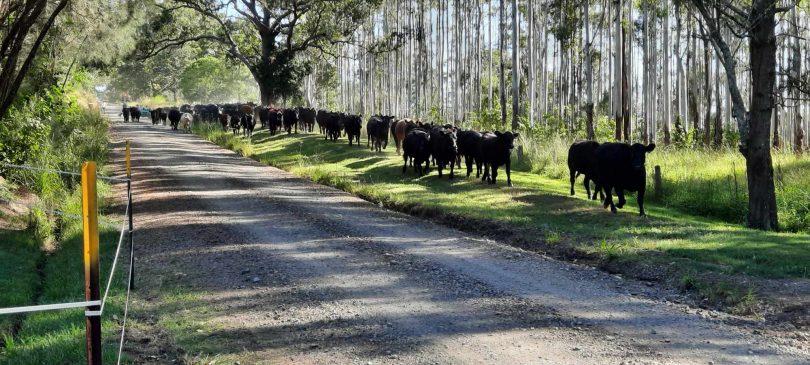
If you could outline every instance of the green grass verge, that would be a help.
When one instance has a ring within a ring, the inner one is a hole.
[[[672,146],[658,146],[646,159],[651,175],[653,166],[660,165],[662,172],[662,190],[654,194],[648,194],[648,201],[689,214],[709,217],[737,224],[744,224],[747,211],[747,188],[745,160],[739,152],[730,148],[723,148],[719,150],[707,150],[700,148],[676,148]],[[788,151],[774,151],[772,155],[774,164],[777,199],[777,207],[781,230],[810,233],[810,178],[810,157],[796,155]],[[542,141],[526,138],[520,141],[525,147],[527,158],[523,169],[551,178],[568,181],[567,152],[571,141],[563,138],[554,137]],[[650,176],[648,185],[653,184]],[[647,191],[652,191],[651,185]]]
[[[257,132],[250,142],[221,132],[215,126],[197,125],[194,131],[207,139],[264,163],[282,168],[315,181],[331,185],[392,207],[416,206],[475,219],[506,224],[510,229],[530,231],[539,246],[563,243],[573,248],[623,262],[646,262],[665,270],[699,272],[712,271],[727,274],[743,274],[764,278],[810,278],[810,235],[799,233],[777,233],[752,230],[717,219],[689,215],[678,209],[652,203],[647,205],[648,218],[637,217],[637,207],[632,198],[626,208],[617,215],[610,214],[596,202],[586,201],[580,187],[576,197],[569,197],[567,181],[522,171],[513,171],[514,188],[505,187],[505,177],[495,186],[486,185],[473,178],[439,179],[434,169],[430,175],[418,179],[410,168],[407,174],[401,173],[402,159],[391,149],[379,154],[360,147],[349,147],[344,139],[337,143],[327,142],[320,135],[279,135],[271,137],[266,131]]]
[[[0,281],[0,287],[3,291],[0,295],[0,308],[28,305],[33,302],[39,282],[39,277],[37,271],[38,264],[44,256],[39,243],[34,237],[33,233],[29,231],[0,230]],[[0,339],[4,342],[9,341],[14,323],[20,320],[20,316],[0,316]]]
[[[0,353],[0,364],[77,364],[85,362],[85,320],[83,309],[41,312],[29,314],[22,321],[16,337],[4,336],[4,348]],[[84,300],[84,273],[82,257],[83,243],[80,222],[66,232],[58,250],[48,256],[42,269],[41,295],[34,301],[30,295],[39,284],[35,265],[30,264],[41,254],[39,247],[27,248],[18,260],[22,264],[13,274],[13,278],[25,278],[24,282],[20,280],[14,290],[4,291],[0,296],[0,303],[8,303],[13,300],[13,305],[46,304]],[[125,272],[119,266],[102,320],[104,363],[115,363],[120,325],[114,317],[121,318],[125,296]],[[102,292],[106,283],[118,236],[117,231],[103,230],[100,234],[100,257],[102,264]],[[19,232],[12,242],[17,247],[22,247],[32,239]]]

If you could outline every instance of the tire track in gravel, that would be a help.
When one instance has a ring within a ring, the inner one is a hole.
[[[382,208],[345,193],[301,179],[281,170],[264,166],[192,136],[142,124],[115,124],[114,136],[133,141],[137,241],[148,243],[138,246],[140,276],[155,286],[145,296],[155,318],[169,319],[175,314],[160,310],[160,292],[179,289],[205,293],[206,303],[188,304],[184,310],[194,314],[206,329],[194,339],[213,352],[243,359],[243,363],[428,363],[522,363],[579,364],[658,363],[667,364],[704,363],[806,364],[810,356],[806,344],[795,346],[751,333],[749,329],[723,323],[727,316],[711,312],[716,319],[703,318],[682,306],[629,294],[651,289],[587,268],[563,263]]]

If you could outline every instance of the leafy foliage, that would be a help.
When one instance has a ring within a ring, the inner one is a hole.
[[[233,100],[244,100],[250,95],[255,95],[255,85],[248,70],[242,64],[231,65],[225,60],[211,56],[205,56],[194,61],[184,70],[181,76],[179,85],[184,97],[188,100],[204,103],[209,103]]]

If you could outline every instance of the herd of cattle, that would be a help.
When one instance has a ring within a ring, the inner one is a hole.
[[[461,169],[462,156],[465,160],[467,177],[471,176],[474,165],[477,178],[495,185],[499,167],[504,166],[508,186],[512,186],[511,175],[511,155],[518,133],[464,130],[451,125],[437,125],[407,118],[399,119],[393,116],[374,115],[366,123],[367,147],[378,153],[387,147],[390,137],[394,139],[397,153],[403,156],[402,172],[406,174],[409,164],[419,176],[427,175],[432,162],[441,178],[445,169],[449,168],[449,178],[454,179],[456,166]],[[257,119],[273,135],[285,130],[289,134],[298,132],[313,133],[316,123],[325,140],[336,141],[345,134],[350,145],[360,145],[363,116],[301,107],[281,109],[250,104],[210,104],[153,109],[149,112],[153,124],[170,122],[173,130],[177,130],[179,125],[188,131],[193,120],[220,124],[223,130],[250,137],[255,129]],[[645,215],[643,204],[646,184],[645,155],[654,149],[655,145],[615,143],[600,143],[593,141],[574,142],[568,152],[571,192],[574,196],[574,186],[577,176],[584,175],[584,185],[589,198],[596,200],[598,192],[605,208],[610,207],[614,213],[626,203],[624,191],[636,192],[640,215]],[[137,107],[123,109],[125,120],[139,121],[141,112]],[[614,190],[619,200],[617,204],[613,203],[612,194]],[[590,181],[595,182],[595,189],[591,195]]]

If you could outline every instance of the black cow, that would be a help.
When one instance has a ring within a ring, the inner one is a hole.
[[[241,127],[241,114],[238,110],[234,110],[228,112],[230,119],[230,127],[234,135],[238,135],[240,131]]]
[[[168,111],[168,117],[171,127],[172,130],[177,130],[178,128],[179,122],[182,115],[182,112],[177,109],[174,108]]]
[[[409,161],[412,157],[414,168],[420,177],[429,170],[429,161],[431,153],[430,142],[430,136],[429,132],[421,128],[415,128],[408,133],[403,141],[403,155],[404,163],[402,172],[406,173]]]
[[[217,121],[219,117],[219,107],[214,104],[207,104],[202,109],[202,120],[206,121],[211,122]]]
[[[458,151],[455,130],[442,127],[434,127],[430,133],[430,138],[431,154],[438,169],[439,177],[442,177],[443,170],[449,163],[450,167],[450,179],[454,179],[454,169],[458,153]]]
[[[329,140],[336,141],[341,136],[342,132],[345,115],[342,113],[333,112],[325,114],[324,131],[325,129],[325,140]]]
[[[168,110],[165,108],[160,108],[160,120],[164,126],[165,126],[168,119]]]
[[[567,161],[569,169],[570,183],[570,194],[575,196],[574,187],[577,175],[584,175],[584,184],[588,199],[597,200],[597,192],[601,192],[599,183],[596,179],[596,163],[595,152],[599,146],[599,143],[594,141],[581,141],[573,143],[569,149]],[[594,181],[595,185],[592,198],[591,199],[590,181]]]
[[[160,117],[162,112],[162,108],[155,108],[157,109],[152,109],[150,112],[150,118],[153,125],[155,125],[160,121]]]
[[[240,119],[240,122],[244,136],[251,137],[255,126],[255,121],[252,114],[243,114]]]
[[[130,119],[130,108],[125,106],[127,105],[125,103],[122,109],[122,114],[125,123],[128,123]]]
[[[223,132],[227,132],[230,121],[230,115],[229,115],[225,113],[222,113],[218,115],[218,119],[222,127],[223,131]]]
[[[306,108],[298,107],[298,118],[301,125],[301,129],[306,133],[310,133],[313,132],[316,119],[316,110],[312,108]]]
[[[281,111],[277,109],[272,109],[272,107],[269,111],[268,120],[268,124],[267,126],[270,131],[272,137],[273,136],[282,129],[282,122],[283,116]]]
[[[498,166],[505,165],[507,177],[507,185],[512,187],[511,176],[511,152],[514,147],[514,139],[518,137],[518,133],[496,131],[492,133],[487,132],[482,135],[482,139],[480,143],[479,155],[484,166],[482,181],[486,181],[492,184],[496,184],[497,173]],[[490,177],[490,168],[492,172]]]
[[[130,116],[132,121],[135,122],[139,122],[140,116],[141,118],[141,112],[139,107],[130,107]]]
[[[368,139],[367,146],[373,151],[381,152],[381,150],[387,147],[390,126],[395,117],[393,116],[384,116],[378,115],[376,116],[372,116],[367,123],[367,127],[366,127]]]
[[[470,130],[460,131],[457,134],[457,138],[458,152],[459,156],[464,156],[467,169],[467,177],[471,176],[473,163],[476,165],[476,178],[480,177],[482,170],[482,162],[480,156],[480,147],[479,145],[482,139],[482,134],[476,131]]]
[[[283,124],[284,130],[286,130],[288,134],[292,134],[293,126],[295,129],[295,133],[298,134],[298,116],[295,109],[284,109],[282,113],[283,115]]]
[[[268,127],[270,118],[270,109],[271,108],[262,106],[262,107],[257,108],[258,110],[258,117],[260,121],[261,125],[261,129],[262,128]]]
[[[352,146],[353,140],[356,141],[357,145],[360,146],[360,141],[362,125],[362,116],[358,115],[348,115],[344,118],[343,127],[349,141],[349,145]]]
[[[325,110],[319,110],[317,111],[316,120],[317,124],[319,128],[319,132],[322,134],[326,134],[326,123],[329,117],[329,112]]]
[[[623,191],[637,192],[637,200],[641,217],[645,215],[643,204],[646,186],[646,171],[645,166],[646,154],[655,149],[655,144],[644,145],[638,143],[631,145],[621,143],[604,143],[595,150],[596,170],[597,182],[602,188],[606,196],[604,203],[605,208],[610,207],[613,213],[617,213],[617,208],[621,209],[626,202]],[[614,205],[611,194],[614,190],[619,199],[618,204]]]

